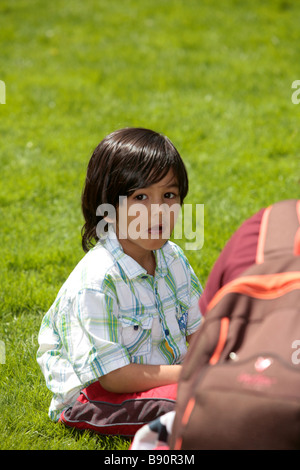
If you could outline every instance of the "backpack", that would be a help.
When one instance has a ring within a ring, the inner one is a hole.
[[[260,227],[257,249],[256,263],[238,277],[221,288],[209,303],[207,314],[188,351],[179,382],[175,418],[169,443],[172,450],[253,449],[300,449],[300,225],[300,201],[289,200],[279,202],[267,208],[264,212]]]

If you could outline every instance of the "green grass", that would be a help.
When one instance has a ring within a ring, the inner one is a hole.
[[[299,3],[291,0],[188,0],[184,1],[90,0],[82,1],[2,0],[0,4],[0,79],[6,83],[6,105],[0,105],[0,225],[1,243],[0,340],[5,343],[6,361],[0,368],[0,414],[1,418],[0,449],[119,449],[128,447],[128,441],[118,438],[105,438],[85,433],[76,433],[49,421],[47,412],[51,396],[36,363],[37,335],[42,317],[53,301],[59,288],[83,254],[80,243],[81,216],[80,197],[88,159],[93,149],[108,132],[124,126],[143,126],[153,128],[168,135],[180,151],[189,171],[190,190],[186,203],[205,203],[205,242],[202,250],[187,253],[203,285],[224,243],[243,220],[261,208],[278,199],[299,197],[299,129],[300,107],[291,102],[291,83],[300,77]]]

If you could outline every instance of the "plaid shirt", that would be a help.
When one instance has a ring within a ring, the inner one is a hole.
[[[198,329],[201,319],[198,302],[202,289],[199,282],[181,249],[175,244],[169,241],[160,249],[154,252],[156,260],[156,269],[154,278],[134,260],[123,252],[118,240],[113,233],[90,250],[79,263],[60,290],[54,303],[43,319],[39,335],[39,349],[37,355],[38,362],[44,374],[48,388],[54,393],[49,412],[51,419],[57,420],[61,411],[72,405],[83,388],[101,376],[133,362],[141,364],[172,364],[181,363],[187,351],[186,337]]]

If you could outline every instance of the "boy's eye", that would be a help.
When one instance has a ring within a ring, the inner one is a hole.
[[[168,192],[164,194],[164,197],[168,199],[171,199],[176,197],[175,193],[171,192]]]
[[[140,194],[136,196],[133,198],[139,201],[145,200],[147,197],[145,194]]]

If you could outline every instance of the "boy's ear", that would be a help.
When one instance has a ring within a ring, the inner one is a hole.
[[[108,216],[103,217],[103,219],[108,223],[115,223],[116,220],[114,220],[116,219]]]
[[[96,215],[98,216],[102,216],[104,221],[108,223],[115,223],[116,221],[116,211],[114,206],[110,204],[106,203],[99,205],[96,211]]]

